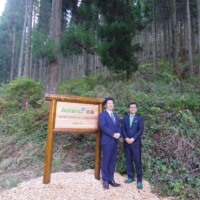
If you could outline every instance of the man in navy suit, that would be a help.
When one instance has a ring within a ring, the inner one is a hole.
[[[126,183],[130,183],[134,181],[135,181],[134,176],[134,169],[132,159],[134,156],[134,162],[136,167],[137,179],[137,187],[138,189],[142,189],[142,170],[141,153],[141,149],[142,145],[141,140],[141,136],[143,132],[144,126],[143,119],[140,115],[136,114],[138,108],[137,103],[134,102],[129,104],[129,110],[130,114],[124,117],[122,123],[122,135],[124,139],[124,146],[126,162],[126,167],[128,178],[125,182]]]
[[[114,179],[114,175],[115,167],[117,159],[117,148],[119,141],[121,130],[118,117],[117,115],[113,113],[114,105],[114,99],[110,97],[106,98],[103,105],[105,106],[106,110],[99,115],[99,124],[102,131],[102,134],[101,143],[103,155],[102,160],[102,170],[103,188],[108,189],[109,189],[109,184],[113,186],[114,187],[118,187],[121,185],[116,183]]]

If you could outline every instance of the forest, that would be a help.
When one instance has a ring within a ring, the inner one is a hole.
[[[125,1],[121,0],[108,2],[95,0],[73,1],[68,0],[64,1],[36,0],[29,1],[21,0],[7,0],[4,12],[1,17],[0,32],[0,42],[1,46],[0,51],[0,82],[5,83],[11,82],[17,77],[29,77],[44,83],[47,87],[46,91],[56,93],[58,89],[58,83],[74,78],[103,73],[112,76],[112,72],[123,73],[127,79],[137,70],[139,62],[148,62],[153,59],[153,74],[155,75],[160,72],[157,70],[158,60],[162,59],[164,63],[163,67],[166,68],[168,62],[173,62],[173,74],[179,77],[183,75],[197,73],[199,72],[199,56],[198,51],[200,43],[200,18],[199,14],[200,6],[200,2],[192,0],[183,1],[177,0],[169,1],[155,0]],[[188,59],[188,65],[184,68],[181,67],[181,62]]]
[[[145,125],[143,136],[143,161],[144,178],[149,181],[159,195],[166,196],[173,196],[180,199],[200,199],[200,147],[199,143],[200,135],[200,0],[100,0],[7,0],[4,11],[0,17],[0,150],[1,154],[0,159],[0,189],[9,189],[28,178],[16,175],[18,171],[29,170],[35,171],[29,178],[42,176],[42,173],[49,109],[44,100],[44,93],[63,94],[102,98],[110,96],[114,97],[116,101],[115,111],[121,120],[128,111],[127,106],[129,102],[136,101],[139,106],[138,112],[144,117]],[[79,171],[94,167],[95,136],[90,134],[82,135],[67,135],[57,134],[55,138],[53,172],[62,171]],[[125,174],[125,161],[122,143],[119,147],[118,161],[116,171]],[[14,152],[23,148],[29,155],[19,155]],[[67,160],[69,154],[75,167],[68,165]],[[77,158],[73,152],[78,152],[79,156]],[[81,150],[79,146],[86,149]]]

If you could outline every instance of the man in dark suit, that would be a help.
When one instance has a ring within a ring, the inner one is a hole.
[[[118,117],[115,113],[113,115],[114,103],[114,99],[109,97],[110,98],[106,98],[103,105],[105,106],[106,110],[99,115],[99,124],[102,131],[102,134],[101,143],[103,155],[102,160],[102,170],[103,188],[108,189],[109,189],[109,184],[113,186],[114,187],[119,187],[120,185],[121,184],[117,184],[114,180],[114,175],[115,167],[117,159],[117,148],[119,141],[121,130]]]
[[[134,162],[136,167],[137,179],[137,187],[138,189],[142,189],[142,170],[141,153],[141,149],[142,145],[141,141],[141,137],[144,128],[143,119],[140,115],[136,114],[138,108],[137,103],[134,102],[129,104],[129,110],[130,114],[124,117],[122,123],[122,135],[124,139],[124,146],[126,162],[126,167],[128,178],[125,182],[126,183],[130,183],[134,181],[135,181],[134,176],[134,169],[132,159],[134,156]]]

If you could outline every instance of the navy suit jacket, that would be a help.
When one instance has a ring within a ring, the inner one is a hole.
[[[114,112],[115,121],[115,125],[110,115],[107,111],[103,111],[105,112],[100,113],[99,118],[99,124],[102,131],[101,145],[110,145],[116,142],[118,143],[119,141],[119,139],[116,139],[113,137],[114,133],[120,133],[121,135],[121,128],[119,123],[119,119],[118,117]]]
[[[135,141],[131,144],[134,144],[132,145],[141,144],[141,136],[143,132],[144,128],[143,118],[140,115],[136,114],[135,113],[134,119],[132,123],[132,125],[130,128],[130,115],[128,115],[123,118],[122,125],[121,129],[122,135],[124,139],[125,140],[125,138],[134,138]],[[130,145],[125,141],[124,144],[126,146]]]

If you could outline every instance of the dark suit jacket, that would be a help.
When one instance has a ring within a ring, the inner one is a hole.
[[[143,118],[139,115],[137,114],[136,113],[133,121],[132,124],[131,128],[130,125],[130,115],[128,115],[123,118],[122,125],[121,130],[122,128],[121,132],[124,139],[128,137],[129,138],[133,138],[136,140],[132,143],[134,144],[132,145],[141,144],[141,136],[143,132],[144,128]],[[128,144],[125,140],[124,144],[125,146],[130,144]]]
[[[121,128],[119,123],[119,119],[117,115],[114,113],[115,120],[116,120],[115,124],[114,124],[112,119],[108,112],[106,110],[99,115],[99,124],[102,131],[101,145],[110,145],[114,143],[115,142],[119,143],[119,139],[116,139],[113,137],[114,133],[120,133],[121,135]]]

